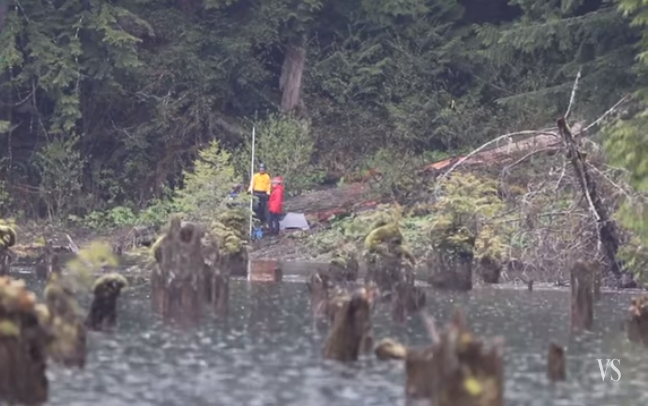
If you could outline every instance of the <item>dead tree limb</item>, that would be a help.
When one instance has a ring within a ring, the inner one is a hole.
[[[616,255],[620,245],[615,223],[609,216],[608,211],[599,194],[596,183],[590,173],[584,154],[581,153],[575,140],[571,132],[566,123],[564,118],[558,119],[558,128],[566,148],[568,158],[571,162],[582,191],[588,202],[589,208],[595,219],[597,228],[599,245],[602,250],[608,269],[618,278],[621,274],[621,270],[616,260]]]

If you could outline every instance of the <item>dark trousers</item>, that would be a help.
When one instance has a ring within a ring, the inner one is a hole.
[[[254,191],[253,194],[258,199],[254,210],[256,216],[262,224],[266,222],[267,217],[266,212],[267,214],[267,207],[269,196],[266,192]]]
[[[269,215],[269,220],[270,234],[273,235],[278,235],[280,230],[280,223],[281,213],[276,213],[270,212]]]

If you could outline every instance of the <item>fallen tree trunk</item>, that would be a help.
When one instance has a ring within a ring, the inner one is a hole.
[[[558,120],[558,128],[564,143],[567,150],[567,156],[571,163],[578,179],[582,191],[588,202],[589,208],[595,217],[600,247],[602,249],[607,268],[610,271],[618,278],[621,274],[621,270],[616,260],[616,255],[620,245],[615,223],[610,217],[607,209],[598,192],[597,186],[589,170],[589,166],[585,159],[585,155],[579,151],[578,146],[572,134],[565,121],[565,117]]]

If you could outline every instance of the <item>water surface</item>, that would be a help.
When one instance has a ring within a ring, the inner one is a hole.
[[[122,297],[120,303],[120,325],[116,333],[90,335],[87,369],[79,371],[50,366],[51,393],[49,405],[72,406],[99,404],[107,406],[140,405],[198,406],[203,405],[278,405],[313,406],[404,405],[403,389],[405,377],[401,362],[378,362],[370,357],[350,366],[322,360],[323,336],[313,329],[309,299],[301,276],[287,275],[283,283],[232,281],[230,319],[226,322],[211,320],[194,327],[164,325],[151,313],[147,286],[137,287]],[[605,293],[595,308],[595,331],[569,340],[568,292],[551,290],[528,292],[524,290],[484,288],[466,294],[453,294],[428,291],[426,310],[437,319],[446,320],[457,305],[467,309],[470,324],[479,335],[505,337],[506,405],[640,405],[648,402],[648,391],[644,390],[648,377],[648,350],[629,344],[620,331],[619,325],[629,301],[629,295]],[[418,316],[412,316],[403,325],[390,321],[388,309],[380,308],[374,318],[375,339],[390,336],[412,345],[427,344],[428,338]],[[546,379],[546,353],[550,340],[567,346],[568,382],[551,386]],[[617,358],[621,360],[622,379],[618,382],[601,379],[597,358]]]

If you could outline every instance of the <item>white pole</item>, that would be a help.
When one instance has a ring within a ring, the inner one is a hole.
[[[252,147],[251,152],[250,175],[250,181],[252,185],[254,174],[255,147],[255,128],[253,125],[252,132]],[[253,209],[253,202],[254,196],[252,191],[250,202],[249,227],[249,238],[252,239]],[[247,281],[251,281],[252,265],[252,261],[248,259],[247,270]]]
[[[252,132],[252,144],[251,155],[250,178],[250,182],[253,183],[254,171],[255,149],[255,128],[253,125]],[[250,202],[249,233],[250,239],[252,236],[253,213],[253,201],[254,195],[252,194]]]

